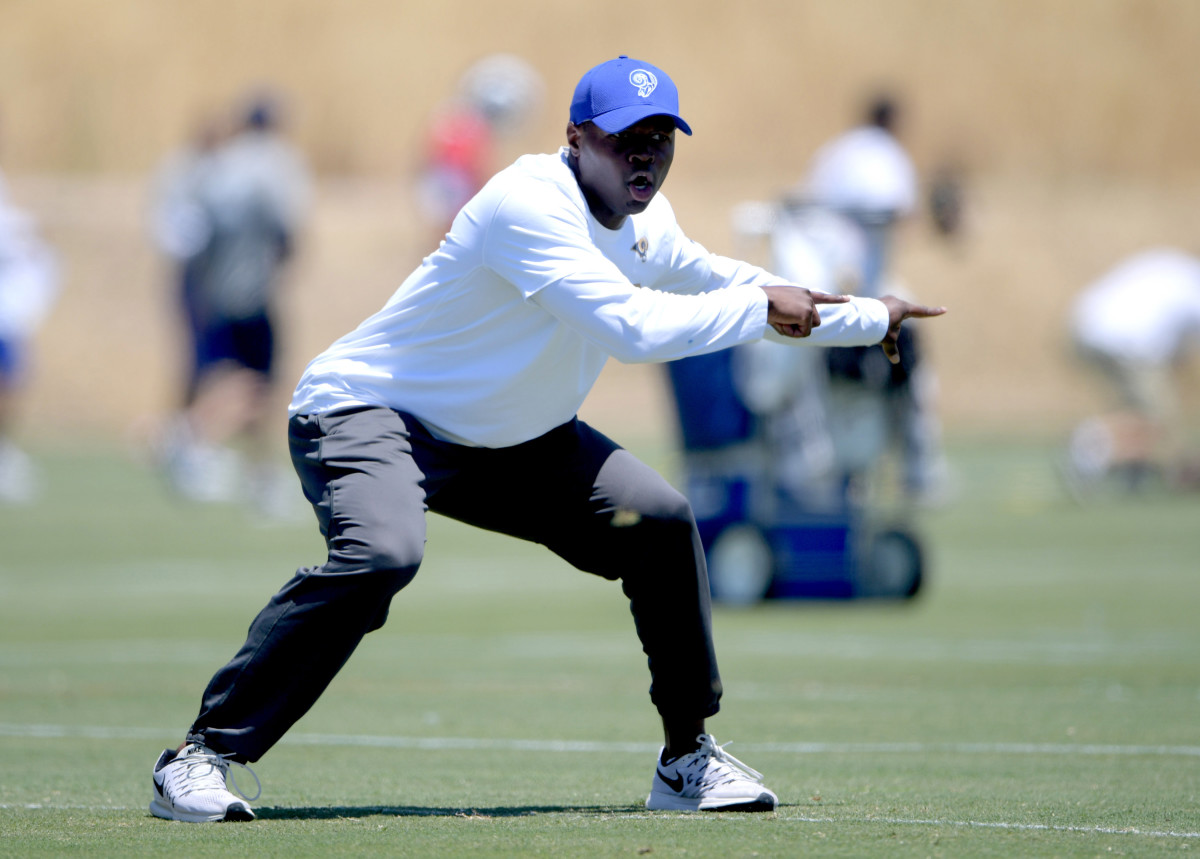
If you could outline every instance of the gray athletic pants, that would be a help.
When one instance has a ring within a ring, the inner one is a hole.
[[[664,718],[703,719],[718,711],[721,686],[712,642],[707,574],[698,532],[687,500],[656,472],[586,424],[575,419],[527,443],[500,449],[475,448],[438,441],[412,416],[385,408],[363,408],[293,418],[288,425],[292,459],[327,543],[328,559],[320,566],[301,568],[254,619],[243,647],[211,680],[188,738],[245,763],[257,760],[313,705],[365,635],[385,623],[391,598],[414,578],[424,554],[426,509],[476,526],[542,544],[579,569],[622,583],[651,672],[650,698]]]

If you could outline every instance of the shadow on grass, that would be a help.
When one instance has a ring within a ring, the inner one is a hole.
[[[312,820],[354,818],[378,816],[413,817],[504,818],[510,818],[549,814],[574,814],[596,816],[645,812],[644,805],[622,806],[558,806],[554,805],[536,806],[460,807],[385,806],[278,807],[256,808],[255,813],[258,818],[264,820]]]

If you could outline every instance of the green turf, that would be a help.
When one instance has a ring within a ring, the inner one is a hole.
[[[252,614],[295,567],[320,560],[320,541],[308,523],[263,524],[240,508],[188,506],[173,500],[147,470],[110,452],[42,452],[47,492],[35,506],[0,511],[0,856],[84,855],[277,856],[1032,856],[1161,855],[1200,850],[1200,496],[1171,497],[1160,490],[1081,508],[1058,490],[1047,450],[1031,444],[963,442],[950,450],[960,485],[954,503],[917,518],[931,562],[927,587],[912,604],[774,602],[749,609],[717,608],[715,628],[726,688],[724,710],[709,726],[732,753],[764,772],[783,803],[776,815],[673,815],[643,811],[660,730],[645,691],[649,677],[618,587],[573,571],[540,549],[432,518],[427,564],[395,603],[388,625],[366,641],[323,699],[255,769],[265,786],[253,824],[198,826],[159,821],[148,815],[150,768],[161,747],[175,744],[194,715],[204,683],[239,644]],[[650,447],[646,457],[668,467],[671,459]]]

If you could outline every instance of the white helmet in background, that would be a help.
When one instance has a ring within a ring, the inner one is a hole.
[[[487,56],[474,63],[462,76],[459,86],[462,97],[482,113],[497,132],[505,132],[516,128],[532,115],[540,105],[544,89],[543,79],[530,64],[516,55],[500,53]]]

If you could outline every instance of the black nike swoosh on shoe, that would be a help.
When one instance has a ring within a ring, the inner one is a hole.
[[[244,822],[254,820],[255,816],[248,807],[241,803],[232,803],[227,809],[223,820],[227,822]]]
[[[676,775],[673,779],[667,776],[661,769],[657,769],[657,774],[661,780],[677,793],[682,791],[684,784],[684,778],[680,775]]]

